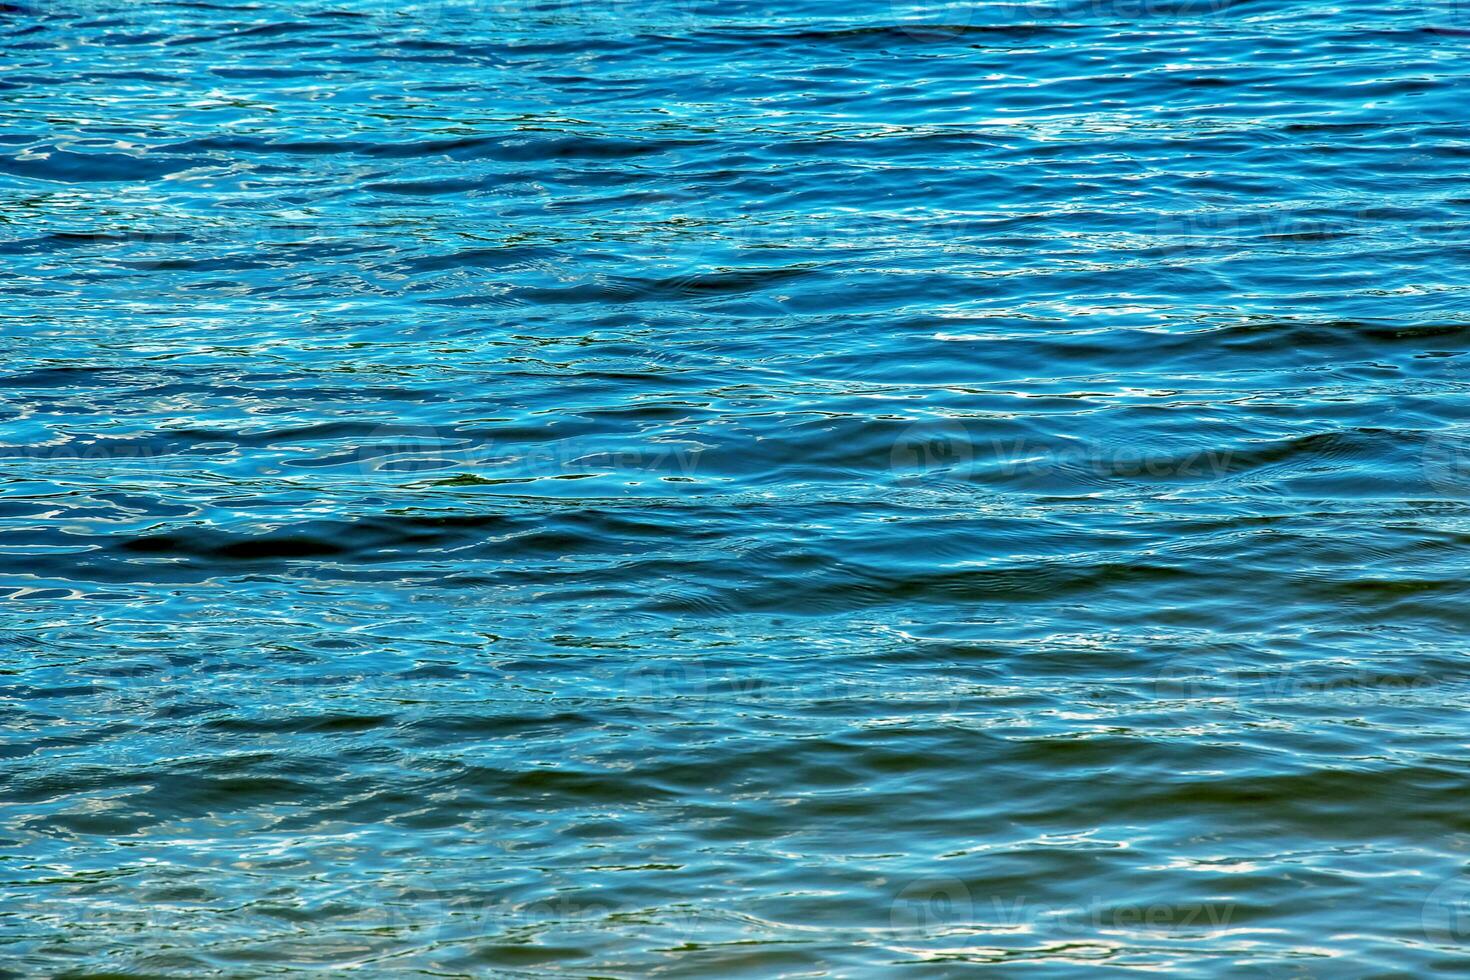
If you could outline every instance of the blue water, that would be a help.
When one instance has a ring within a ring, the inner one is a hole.
[[[1091,0],[1019,3],[256,0],[238,3],[11,0],[0,8],[0,733],[0,976],[63,976],[949,976],[1391,977],[1470,968],[1470,182],[1470,10],[1462,4]]]

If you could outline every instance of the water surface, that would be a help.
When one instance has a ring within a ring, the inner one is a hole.
[[[694,976],[1107,975],[1330,977],[1417,975],[1470,966],[1466,625],[1470,535],[1469,18],[1457,3],[1203,2],[492,2],[14,0],[0,12],[0,660],[6,766],[0,776],[0,966],[12,975]]]

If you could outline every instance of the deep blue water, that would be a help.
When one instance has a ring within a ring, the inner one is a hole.
[[[274,0],[235,3],[12,0],[0,8],[0,706],[0,975],[677,976],[1389,977],[1470,968],[1470,182],[1470,8],[1462,4],[1091,0],[1020,3]]]

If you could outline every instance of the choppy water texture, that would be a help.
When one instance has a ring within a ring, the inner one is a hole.
[[[1173,976],[1410,976],[1470,966],[1466,556],[1470,543],[1469,15],[1456,3],[1117,2],[939,5],[810,2],[238,3],[11,0],[0,13],[1,568],[5,769],[0,774],[0,964],[11,975],[253,976],[356,968],[362,976],[1089,976],[1147,969]]]

